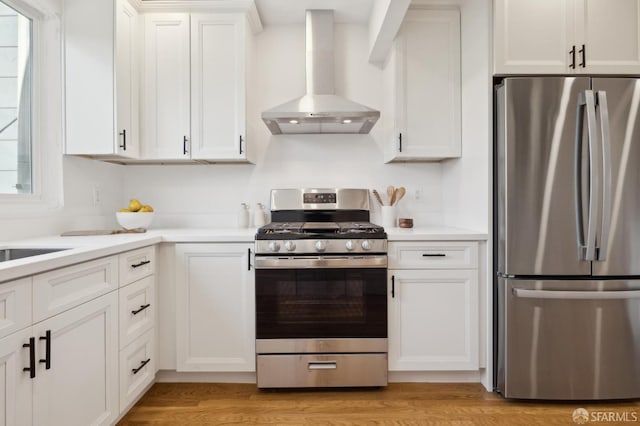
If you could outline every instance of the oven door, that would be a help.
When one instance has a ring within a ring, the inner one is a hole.
[[[386,255],[365,256],[330,256],[256,257],[256,339],[373,338],[387,338],[387,259]]]

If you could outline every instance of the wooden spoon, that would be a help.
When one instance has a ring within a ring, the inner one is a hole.
[[[400,187],[396,189],[395,196],[395,201],[396,205],[405,195],[406,193],[406,188],[404,187]]]
[[[398,189],[396,187],[393,192],[390,198],[390,202],[389,205],[392,206],[395,204],[396,198],[398,193]]]
[[[395,190],[394,186],[390,185],[387,188],[387,194],[389,201],[389,205],[392,205],[392,198],[395,191]]]

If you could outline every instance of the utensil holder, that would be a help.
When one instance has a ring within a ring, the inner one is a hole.
[[[381,206],[382,227],[387,228],[394,228],[397,226],[396,213],[396,206]]]

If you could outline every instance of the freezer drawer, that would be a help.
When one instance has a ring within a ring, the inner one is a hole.
[[[497,388],[507,398],[577,400],[640,398],[640,280],[580,280],[544,281],[500,279],[498,283],[499,326],[498,331],[498,373]]]

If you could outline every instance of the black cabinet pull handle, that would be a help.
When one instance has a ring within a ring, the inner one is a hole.
[[[399,141],[399,152],[402,152],[402,133],[399,133],[398,139]]]
[[[123,143],[119,147],[126,151],[126,129],[123,129],[122,132],[119,133],[120,136],[123,136]]]
[[[135,264],[131,264],[132,269],[133,268],[137,268],[145,265],[151,263],[150,259],[145,261],[141,261],[140,263]]]
[[[573,44],[571,51],[570,49],[569,53],[571,56],[571,63],[568,68],[575,69],[576,50],[575,44],[574,46]]]
[[[151,306],[151,304],[147,304],[143,305],[140,305],[140,308],[136,310],[132,310],[131,312],[133,315],[137,315],[139,313],[143,311]]]
[[[136,374],[150,362],[150,358],[149,358],[144,361],[143,360],[138,368],[136,368],[132,369],[132,373],[135,375]]]
[[[423,253],[422,256],[425,257],[446,257],[446,254],[442,253]]]
[[[248,248],[248,259],[247,264],[248,268],[247,270],[251,271],[251,248]]]
[[[585,44],[582,44],[582,48],[578,51],[581,55],[581,61],[580,66],[583,68],[587,67],[586,66],[586,49]]]
[[[29,367],[24,367],[22,371],[29,371],[29,376],[32,380],[36,377],[35,358],[35,337],[30,337],[28,343],[23,344],[22,348],[29,348]]]
[[[243,153],[242,145],[243,141],[243,138],[241,134],[239,137],[239,154],[242,155]]]
[[[47,330],[45,334],[45,336],[41,336],[40,335],[39,340],[44,340],[46,341],[45,346],[45,358],[39,360],[40,363],[44,363],[47,370],[51,368],[51,330]]]
[[[188,140],[186,135],[184,136],[183,137],[183,155],[187,155],[188,151],[187,150],[187,140]]]
[[[392,283],[392,287],[391,292],[392,298],[395,298],[395,277],[393,274],[391,278]]]

